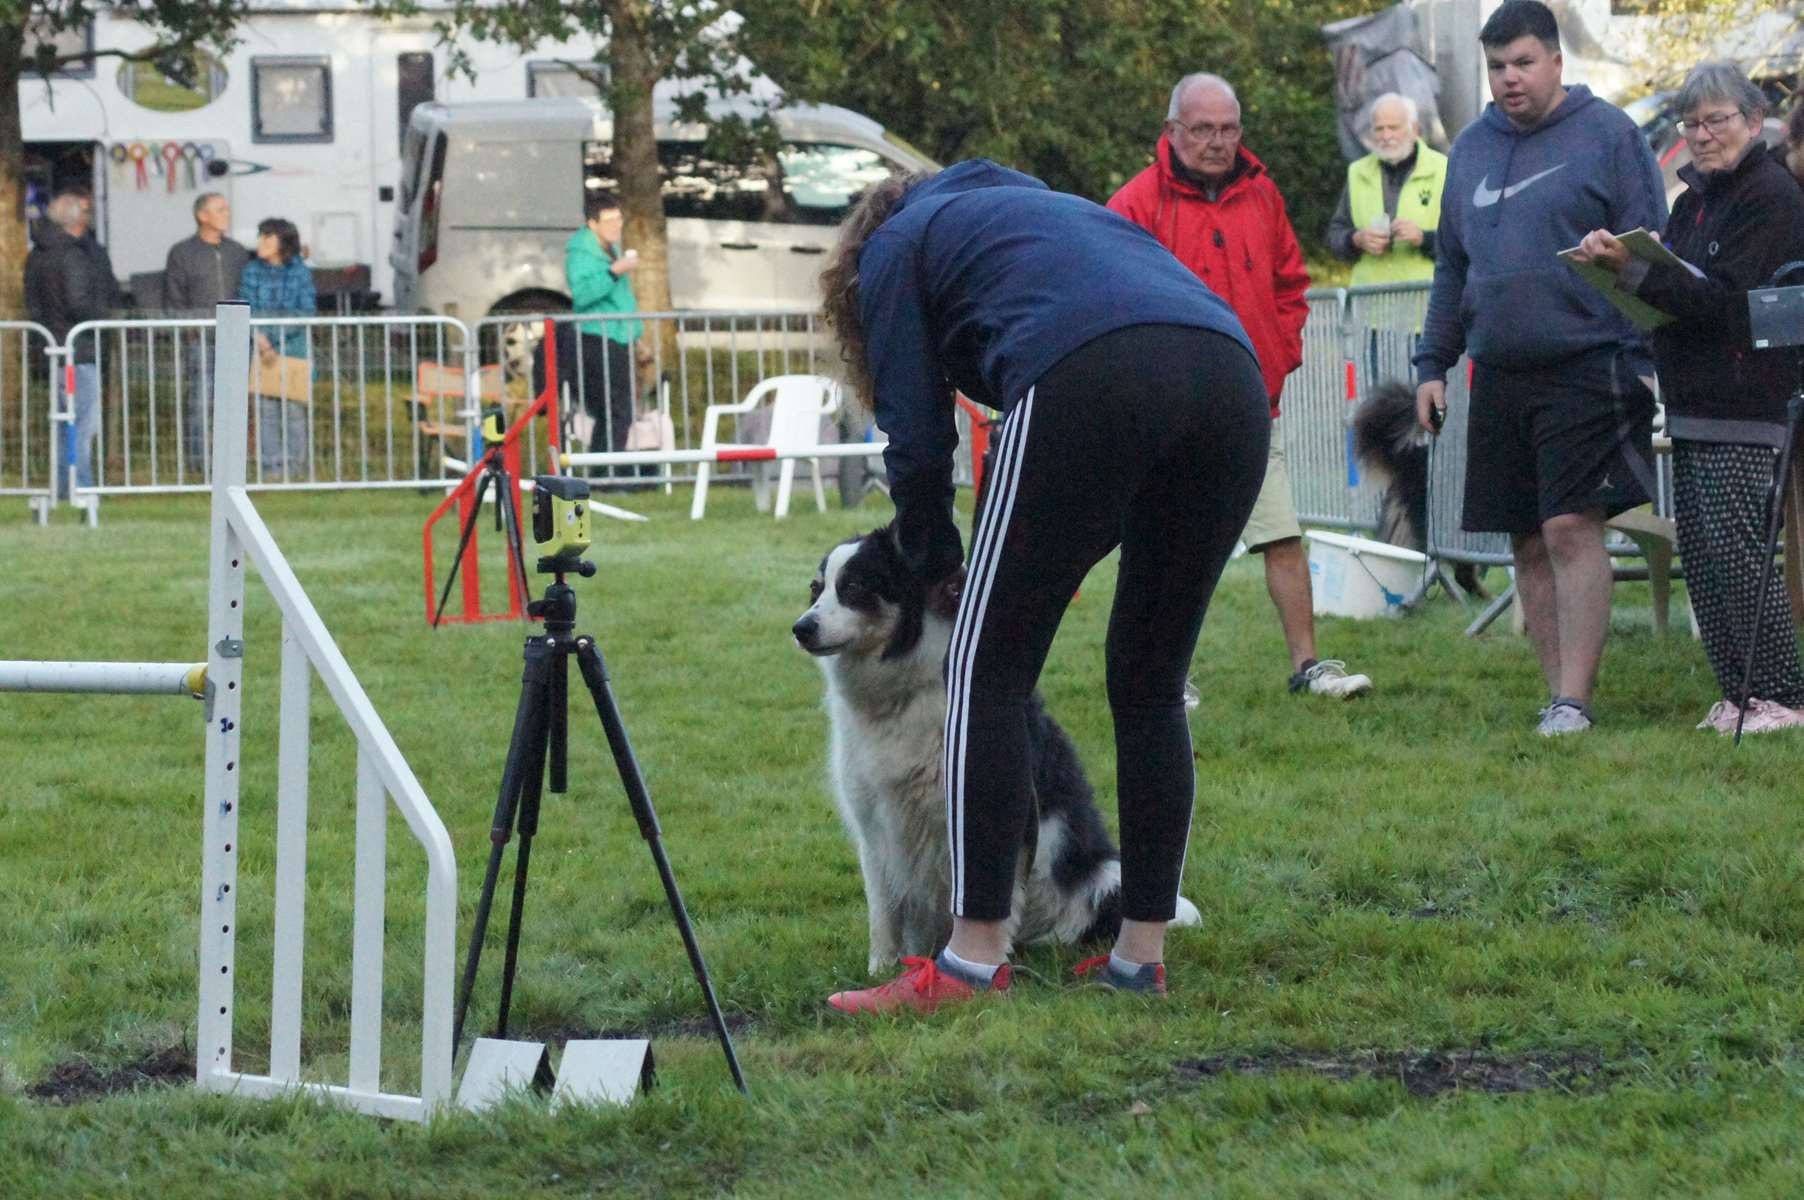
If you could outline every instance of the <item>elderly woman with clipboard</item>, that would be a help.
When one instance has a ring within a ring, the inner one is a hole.
[[[1698,728],[1752,733],[1804,726],[1804,676],[1791,623],[1781,619],[1763,622],[1744,716],[1740,702],[1743,671],[1753,629],[1767,540],[1767,503],[1784,434],[1786,402],[1796,383],[1790,354],[1751,349],[1746,292],[1767,284],[1777,267],[1804,258],[1804,192],[1760,138],[1766,100],[1737,65],[1709,62],[1692,70],[1676,99],[1693,162],[1679,172],[1688,189],[1674,202],[1665,240],[1679,265],[1651,263],[1603,229],[1587,234],[1576,257],[1616,273],[1616,286],[1673,318],[1654,333],[1656,361],[1673,444],[1676,518],[1686,581],[1706,653],[1722,693]],[[1768,572],[1767,613],[1789,610],[1781,581]]]

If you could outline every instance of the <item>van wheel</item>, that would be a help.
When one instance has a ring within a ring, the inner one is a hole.
[[[485,343],[490,336],[498,339],[499,346],[483,345],[479,348],[485,361],[502,361],[509,377],[530,378],[534,354],[543,338],[543,323],[536,321],[505,321],[485,326]],[[542,291],[529,291],[507,297],[495,304],[488,313],[489,318],[502,318],[513,315],[565,313],[571,311],[571,301],[563,295]]]

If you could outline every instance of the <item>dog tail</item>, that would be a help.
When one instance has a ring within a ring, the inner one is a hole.
[[[1194,903],[1181,895],[1176,900],[1176,914],[1168,926],[1188,928],[1199,927],[1202,923],[1202,916]]]
[[[1415,399],[1408,386],[1398,381],[1388,381],[1374,388],[1356,410],[1352,419],[1355,456],[1360,465],[1386,485],[1394,479],[1398,462],[1419,451]]]

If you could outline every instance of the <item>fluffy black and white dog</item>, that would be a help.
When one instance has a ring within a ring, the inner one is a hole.
[[[1393,381],[1377,385],[1353,413],[1354,452],[1357,462],[1384,487],[1378,534],[1380,540],[1417,550],[1426,550],[1429,452],[1417,420],[1415,394],[1405,383]],[[1481,596],[1486,594],[1480,583],[1480,568],[1468,563],[1455,564],[1455,580],[1463,589]]]
[[[868,906],[870,972],[879,974],[903,955],[930,956],[942,948],[950,935],[950,863],[946,807],[942,782],[946,706],[944,669],[960,579],[931,587],[907,569],[888,527],[841,543],[828,552],[810,586],[813,603],[791,627],[797,645],[816,657],[823,672],[831,727],[830,772],[837,808],[859,855]],[[1045,713],[1036,692],[1029,713],[1030,753],[1037,807],[1017,869],[1008,940],[1011,945],[1042,941],[1080,942],[1114,936],[1120,925],[1120,864],[1069,736]],[[1201,920],[1193,904],[1180,897],[1175,925],[1195,925]]]

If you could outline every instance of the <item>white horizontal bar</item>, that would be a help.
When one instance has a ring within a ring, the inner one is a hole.
[[[142,694],[167,694],[199,696],[204,692],[206,663],[0,661],[0,692]]]
[[[414,1121],[423,1121],[428,1107],[420,1097],[379,1092],[365,1092],[338,1085],[287,1082],[269,1077],[232,1072],[213,1072],[199,1081],[202,1089],[211,1092],[263,1098],[283,1098],[302,1092],[375,1116]]]
[[[698,450],[591,452],[566,452],[559,457],[565,466],[605,466],[758,462],[779,461],[785,459],[875,457],[882,455],[888,443],[838,443],[804,447],[789,451],[780,450],[768,457],[747,458],[731,453],[766,448],[744,445],[722,446],[714,449]],[[722,458],[722,452],[729,452],[730,457]]]

